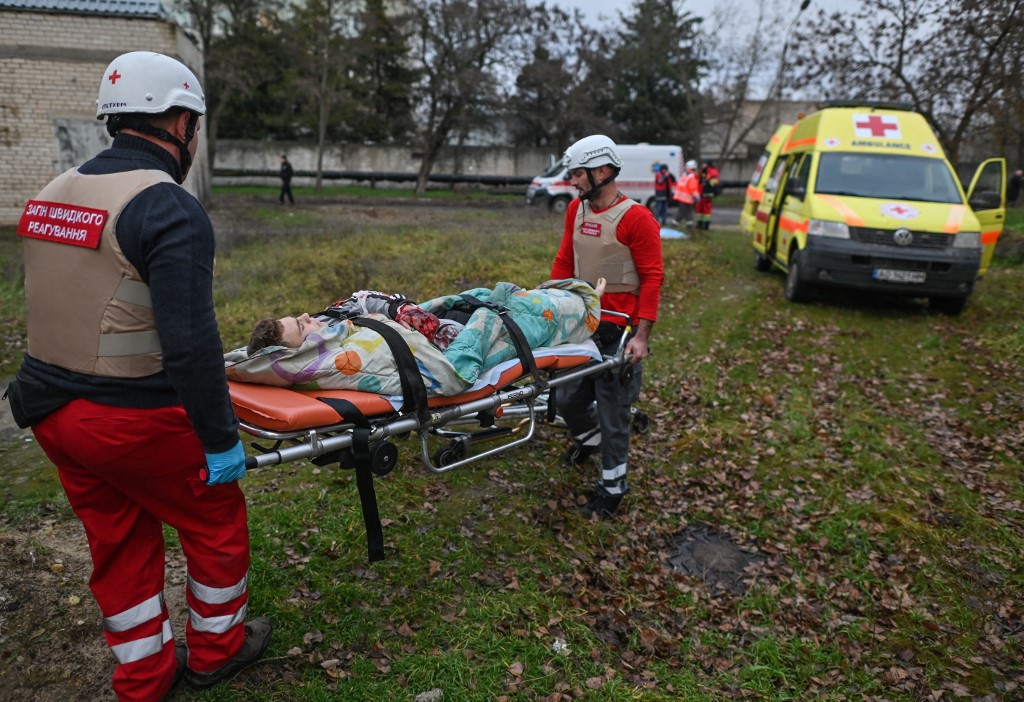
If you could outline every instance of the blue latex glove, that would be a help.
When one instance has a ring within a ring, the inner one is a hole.
[[[215,485],[235,481],[244,477],[246,472],[245,465],[245,455],[242,443],[240,439],[233,448],[220,453],[205,453],[208,473],[207,485]]]

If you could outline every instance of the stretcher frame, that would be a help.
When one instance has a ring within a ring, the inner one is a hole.
[[[633,371],[630,356],[624,352],[631,331],[628,315],[604,311],[605,316],[617,316],[626,320],[614,354],[567,368],[539,370],[533,357],[518,360],[524,372],[495,388],[493,394],[447,405],[389,412],[366,418],[356,407],[341,400],[355,416],[355,420],[297,430],[278,431],[241,419],[241,430],[258,438],[275,442],[270,446],[251,444],[260,453],[246,458],[246,470],[278,465],[298,460],[309,460],[317,465],[337,464],[342,468],[354,468],[367,537],[368,559],[372,562],[384,559],[383,536],[373,481],[375,476],[385,476],[397,466],[398,450],[392,438],[417,433],[421,447],[420,462],[432,473],[444,473],[526,443],[533,438],[538,420],[538,399],[542,398],[545,418],[550,422],[557,418],[553,393],[558,387],[585,377],[618,369],[625,381]],[[449,449],[438,452],[436,459],[431,458],[428,442],[431,435],[450,439]],[[478,453],[468,454],[471,443],[509,436],[507,441]],[[447,425],[474,423],[481,426],[479,431],[458,433],[442,429]],[[521,417],[520,425],[514,429],[495,426],[496,420],[505,416],[509,418]],[[316,397],[335,410],[340,409],[324,397]],[[345,414],[339,410],[338,415],[344,420]]]
[[[630,358],[624,354],[631,327],[625,325],[614,355],[605,357],[600,361],[562,370],[542,371],[546,376],[519,386],[528,376],[521,375],[509,385],[488,396],[453,405],[431,408],[425,419],[414,413],[397,412],[382,419],[373,419],[367,442],[373,447],[391,438],[416,432],[419,436],[421,449],[420,462],[431,472],[440,474],[521,445],[533,438],[540,414],[550,424],[558,419],[550,400],[550,391],[581,378],[618,369],[631,373]],[[258,438],[275,442],[270,448],[257,443],[250,444],[260,453],[246,458],[246,469],[262,468],[304,459],[316,462],[326,456],[336,457],[341,452],[354,449],[356,423],[346,422],[299,430],[280,431],[261,427],[250,421],[241,420],[239,425],[243,431]],[[441,461],[430,455],[428,440],[430,436],[447,436],[468,449],[470,444],[499,437],[506,433],[522,433],[522,435],[481,452]],[[496,418],[518,418],[525,420],[518,431],[490,431]],[[475,423],[484,426],[483,432],[446,432],[441,428],[447,425],[468,425]],[[372,466],[376,474],[385,475],[395,466],[385,463]],[[604,316],[617,316],[628,319],[628,315],[604,311]]]

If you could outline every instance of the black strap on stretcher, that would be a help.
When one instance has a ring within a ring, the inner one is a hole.
[[[491,310],[497,314],[508,331],[517,356],[525,372],[531,374],[536,384],[543,387],[547,384],[539,374],[534,355],[520,327],[512,318],[509,310],[502,306],[482,301],[472,295],[462,294],[460,296],[466,305],[473,309],[484,308]]]
[[[349,401],[335,398],[317,397],[347,420],[354,424],[351,456],[346,466],[347,456],[343,455],[340,460],[342,467],[352,467],[355,471],[362,512],[367,535],[368,558],[371,563],[384,559],[383,534],[373,481],[372,468],[376,451],[369,441],[372,428],[370,422],[359,408]],[[403,394],[402,411],[416,414],[421,423],[425,423],[428,414],[427,393],[414,356],[400,333],[380,320],[369,318],[358,317],[350,319],[353,324],[371,329],[382,336],[394,356]]]

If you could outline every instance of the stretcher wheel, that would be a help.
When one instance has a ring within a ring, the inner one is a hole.
[[[464,444],[459,441],[454,441],[441,448],[436,452],[434,457],[435,463],[438,467],[445,467],[465,458],[466,454],[466,449]]]
[[[370,448],[370,469],[375,475],[383,477],[391,472],[397,464],[398,460],[398,449],[393,443],[387,442],[382,442]]]
[[[619,373],[619,378],[621,385],[625,387],[630,385],[634,375],[634,368],[632,364],[628,363],[622,366]]]
[[[633,433],[640,435],[647,434],[650,429],[650,418],[646,413],[639,411],[634,411],[631,426]]]

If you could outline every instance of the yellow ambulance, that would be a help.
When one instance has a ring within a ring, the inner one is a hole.
[[[833,102],[791,125],[780,126],[749,186],[740,226],[752,236],[755,268],[764,272],[776,267],[786,273],[785,295],[792,302],[806,301],[816,285],[838,286],[927,298],[931,307],[947,314],[960,314],[975,284],[986,272],[1005,218],[1006,159],[989,159],[980,165],[965,196],[959,180],[925,118],[908,107],[893,103]]]

